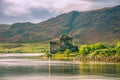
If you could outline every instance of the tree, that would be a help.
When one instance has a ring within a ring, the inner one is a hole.
[[[90,45],[91,51],[93,51],[101,49],[106,49],[107,48],[103,43],[99,42],[98,43]]]
[[[115,48],[117,53],[120,53],[120,42],[117,43]]]
[[[67,48],[64,52],[66,54],[67,58],[68,60],[71,52],[71,50]]]
[[[90,54],[90,47],[86,45],[82,45],[81,47],[80,45],[79,51],[79,55],[84,56],[86,56],[89,52]]]

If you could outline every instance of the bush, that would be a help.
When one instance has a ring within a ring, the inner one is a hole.
[[[96,50],[105,49],[107,48],[103,43],[99,42],[99,43],[88,45],[81,45],[79,49],[79,55],[83,56],[87,56],[88,54],[92,53]]]
[[[119,41],[116,45],[115,50],[116,48],[116,52],[120,54],[120,43]]]
[[[99,42],[99,43],[89,45],[91,49],[91,51],[93,51],[101,49],[106,49],[107,48],[103,43]]]
[[[90,54],[90,50],[91,50],[89,46],[85,45],[81,45],[83,46],[80,46],[79,51],[79,55],[84,56],[86,56],[89,52]]]

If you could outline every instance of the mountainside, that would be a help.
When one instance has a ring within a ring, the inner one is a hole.
[[[120,41],[120,6],[115,6],[115,7],[99,9],[99,10],[88,11],[84,12],[72,11],[73,12],[63,14],[58,16],[54,18],[52,18],[46,21],[40,22],[42,23],[34,24],[29,22],[25,23],[16,23],[10,26],[10,28],[6,30],[1,32],[0,37],[0,42],[29,42],[44,41],[48,41],[58,37],[62,34],[72,34],[75,39],[75,42],[84,43],[93,43],[101,41],[101,42],[105,42],[109,43],[113,42]]]
[[[0,24],[0,32],[3,32],[9,29],[10,27],[10,25],[2,24]]]
[[[2,40],[4,38],[2,34],[3,32],[7,31],[10,27],[10,25],[2,24],[0,24],[0,40]]]

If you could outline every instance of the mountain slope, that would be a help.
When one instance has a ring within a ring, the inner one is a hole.
[[[9,29],[10,27],[10,25],[2,24],[0,24],[0,32],[3,32]]]
[[[107,8],[96,10],[83,12],[73,11],[72,12],[63,14],[58,16],[54,18],[52,18],[48,20],[37,24],[29,23],[30,22],[24,23],[16,23],[12,25],[11,26],[8,30],[1,33],[0,38],[1,36],[0,41],[3,42],[29,42],[42,41],[46,41],[51,40],[58,37],[62,34],[72,34],[75,39],[76,42],[83,43],[94,43],[100,41],[109,43],[119,41],[120,39],[120,6],[114,6],[116,7]]]

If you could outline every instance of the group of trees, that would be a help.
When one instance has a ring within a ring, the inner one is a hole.
[[[108,47],[102,43],[100,41],[99,43],[88,45],[82,45],[79,47],[79,51],[78,55],[86,57],[84,56],[91,56],[89,55],[94,56],[100,55],[106,57],[118,55],[120,56],[120,42],[119,42],[113,47]]]
[[[82,45],[79,47],[79,51],[78,55],[84,56],[84,57],[88,55],[88,54],[93,52],[97,50],[106,49],[107,48],[103,43],[99,42],[99,43],[88,45]]]
[[[120,42],[119,42],[115,45],[113,46],[115,47],[110,47],[103,44],[104,43],[99,42],[99,43],[87,45],[81,45],[79,48],[79,52],[78,53],[79,57],[83,57],[89,59],[96,59],[94,58],[99,59],[103,60],[102,59],[110,60],[115,61],[113,60],[120,61]]]

